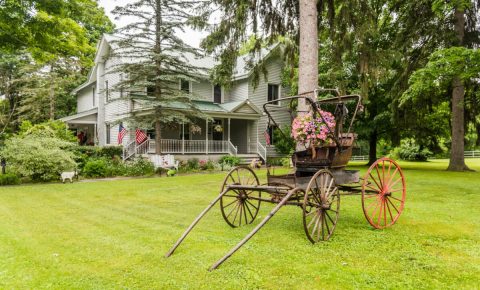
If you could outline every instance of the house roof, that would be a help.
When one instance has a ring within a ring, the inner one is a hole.
[[[210,114],[222,114],[237,115],[235,116],[241,115],[253,117],[259,117],[261,114],[261,112],[254,104],[247,100],[234,102],[229,102],[221,104],[214,103],[210,101],[200,100],[193,100],[192,102],[197,109],[205,113]],[[180,109],[188,109],[188,106],[186,104],[178,102],[174,102],[169,105],[169,108]],[[150,110],[153,108],[150,106],[144,109],[146,111]]]
[[[91,68],[86,82],[73,90],[71,94],[75,94],[82,89],[96,82],[97,63],[102,61],[102,59],[108,55],[110,49],[116,50],[119,47],[115,45],[115,41],[120,39],[118,36],[110,34],[103,34],[103,35],[100,41],[97,45],[97,50],[95,58],[95,66]],[[177,56],[184,58],[189,63],[199,68],[208,70],[215,68],[213,67],[219,63],[211,56],[205,55],[201,57],[198,57],[191,53],[182,53]],[[236,65],[233,72],[232,79],[237,80],[247,78],[251,75],[252,71],[248,66],[249,56],[239,56],[236,62]],[[268,58],[273,50],[278,46],[278,44],[270,47],[261,49],[260,54],[253,58],[257,61]],[[121,62],[127,63],[140,60],[137,58],[121,57]]]
[[[92,120],[81,120],[86,118],[87,117],[94,115],[98,113],[98,108],[94,108],[92,109],[78,113],[74,115],[69,116],[59,119],[64,122],[71,123],[69,122],[76,123],[73,121],[84,122],[89,122]]]

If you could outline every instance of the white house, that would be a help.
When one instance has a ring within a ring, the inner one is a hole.
[[[267,129],[271,134],[272,128],[268,129],[268,118],[262,111],[265,102],[286,96],[288,89],[281,87],[281,78],[283,63],[281,59],[267,52],[263,56],[268,73],[267,82],[262,76],[255,89],[252,84],[252,72],[246,69],[246,64],[244,58],[239,58],[233,78],[233,85],[227,90],[210,82],[207,75],[201,82],[187,82],[179,84],[182,88],[191,92],[196,106],[209,116],[212,120],[199,120],[196,125],[201,128],[201,132],[192,132],[190,125],[179,124],[166,126],[162,129],[161,143],[162,153],[178,155],[177,158],[204,157],[213,158],[227,154],[249,157],[259,156],[265,159],[269,156],[277,156],[273,145],[266,145],[264,133]],[[104,35],[99,43],[94,65],[89,74],[86,82],[74,90],[77,97],[77,114],[62,119],[70,128],[84,133],[88,144],[101,146],[116,145],[119,128],[118,121],[134,111],[142,110],[148,113],[148,109],[138,102],[125,98],[124,92],[111,90],[124,76],[120,73],[108,73],[112,67],[120,63],[123,59],[111,55],[113,47],[111,35]],[[143,144],[135,144],[135,129],[124,123],[128,133],[123,140],[125,158],[138,154],[153,153],[155,146],[154,131],[147,131],[150,138]],[[201,67],[213,68],[215,60],[209,56],[199,59],[191,59],[191,62]],[[278,123],[290,123],[290,115],[286,112],[273,112]],[[287,106],[282,101],[277,106]]]

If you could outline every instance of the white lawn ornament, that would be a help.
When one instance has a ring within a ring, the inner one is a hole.
[[[73,179],[76,175],[76,174],[75,170],[74,172],[62,172],[61,175],[61,179],[64,184],[65,182],[65,180],[69,179],[71,184],[72,182],[73,184]]]

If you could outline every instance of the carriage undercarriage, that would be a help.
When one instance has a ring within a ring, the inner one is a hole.
[[[293,162],[296,170],[292,174],[274,175],[267,171],[267,183],[261,184],[255,172],[249,167],[236,167],[229,172],[224,181],[219,194],[193,222],[165,256],[169,258],[195,226],[215,204],[219,202],[222,215],[228,225],[234,228],[254,223],[263,202],[277,204],[264,219],[243,239],[223,257],[211,266],[210,270],[216,269],[252,237],[285,205],[297,206],[301,208],[304,230],[309,241],[313,243],[329,240],[335,230],[339,217],[341,196],[352,195],[361,195],[362,206],[365,217],[370,225],[377,229],[383,229],[395,224],[403,210],[406,192],[405,178],[399,165],[392,159],[385,157],[378,159],[367,171],[362,179],[358,170],[345,170],[351,155],[353,142],[357,135],[350,133],[350,127],[347,133],[335,132],[335,144],[331,144],[318,148],[312,148],[315,152],[306,151],[296,152],[293,156]],[[333,99],[338,103],[352,99],[351,95]],[[358,97],[357,110],[360,102],[360,96],[352,96]],[[316,110],[315,103],[311,102],[312,108]],[[270,116],[264,105],[264,111]],[[332,101],[328,99],[321,102]]]

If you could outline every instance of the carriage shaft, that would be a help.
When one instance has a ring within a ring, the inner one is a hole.
[[[209,270],[210,271],[217,269],[217,268],[231,256],[239,249],[261,229],[275,214],[283,205],[285,205],[289,198],[300,190],[302,190],[298,188],[297,188],[290,190],[288,193],[277,205],[260,224],[259,224],[243,239],[223,257],[214,264],[213,264]]]
[[[190,232],[205,214],[218,202],[223,195],[229,191],[228,188],[221,192],[218,196],[218,197],[211,202],[200,214],[192,223],[182,235],[170,250],[166,253],[165,257],[169,257],[173,254],[176,249],[183,241]]]

